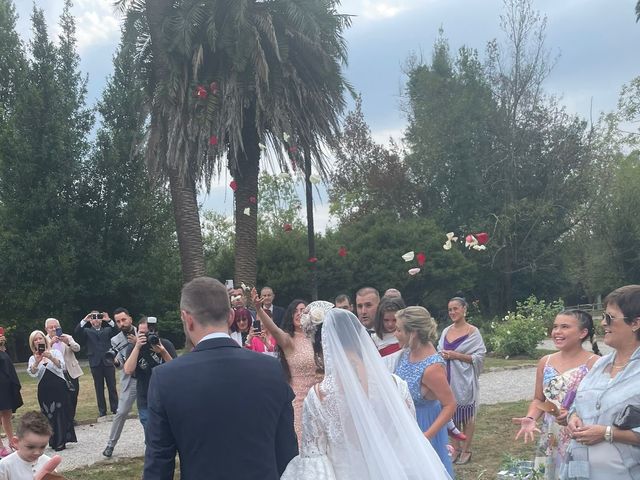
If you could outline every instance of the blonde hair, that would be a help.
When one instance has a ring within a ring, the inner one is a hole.
[[[29,346],[33,354],[34,353],[35,355],[36,351],[35,344],[34,345],[35,338],[38,334],[42,335],[45,341],[45,343],[47,350],[50,346],[50,343],[47,336],[42,331],[38,330],[35,330],[30,334],[29,339]]]
[[[428,310],[420,306],[411,306],[395,312],[396,319],[402,321],[404,330],[408,333],[415,332],[419,342],[423,344],[430,343],[435,345],[437,341],[437,324],[430,314]]]

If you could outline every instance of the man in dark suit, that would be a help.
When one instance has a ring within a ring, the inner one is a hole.
[[[275,295],[273,290],[270,286],[266,286],[261,289],[260,297],[264,300],[263,306],[263,310],[271,317],[278,327],[281,327],[285,311],[284,307],[277,306],[273,304],[275,297]]]
[[[111,347],[111,338],[119,332],[115,327],[113,320],[110,320],[108,313],[94,310],[85,316],[76,327],[75,331],[76,339],[86,341],[89,364],[94,382],[97,403],[100,417],[106,416],[107,410],[104,391],[105,381],[107,386],[110,408],[114,415],[117,411],[118,401],[113,356],[106,356]]]
[[[170,480],[174,478],[175,454],[179,452],[181,480],[277,480],[298,451],[293,424],[292,391],[277,360],[271,357],[243,349],[229,337],[228,330],[233,318],[226,287],[218,281],[207,277],[199,277],[183,286],[180,308],[184,330],[195,346],[193,351],[153,369],[148,392],[149,417],[146,430],[145,479]]]

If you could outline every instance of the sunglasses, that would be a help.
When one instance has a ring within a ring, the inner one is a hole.
[[[618,318],[624,320],[628,319],[630,317],[614,317],[608,313],[604,312],[602,318],[602,319],[608,327],[609,326],[610,326],[612,322],[615,318]]]

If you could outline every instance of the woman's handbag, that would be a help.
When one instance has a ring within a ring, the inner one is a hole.
[[[617,415],[613,423],[614,426],[620,429],[624,430],[628,430],[634,428],[640,427],[640,407],[630,404],[625,407],[621,413]]]

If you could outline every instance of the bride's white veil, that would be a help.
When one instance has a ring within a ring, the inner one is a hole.
[[[331,459],[338,478],[379,479],[412,479],[437,480],[450,478],[438,456],[420,430],[400,394],[393,378],[388,372],[368,333],[352,313],[342,309],[332,309],[326,313],[321,331],[325,373],[325,377],[320,387],[321,399],[326,415],[332,419],[328,433]]]

